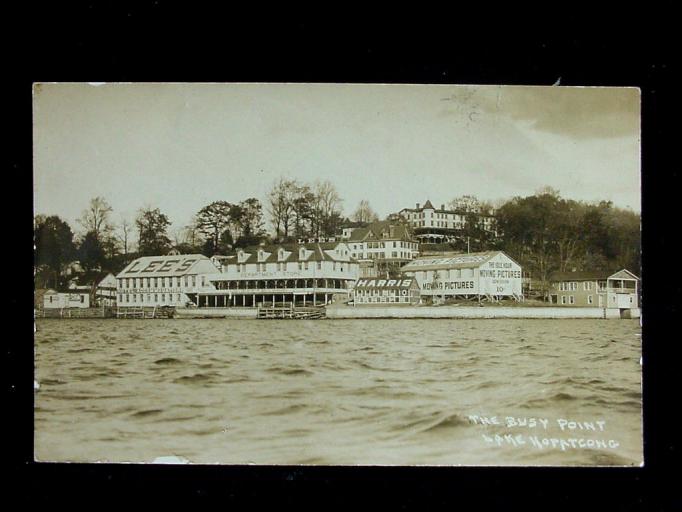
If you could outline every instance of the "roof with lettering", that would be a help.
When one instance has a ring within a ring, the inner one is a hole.
[[[432,256],[418,258],[410,262],[401,268],[403,272],[445,269],[477,268],[501,253],[507,258],[514,261],[501,251],[486,251],[488,252],[468,253],[436,257]]]
[[[341,261],[345,262],[354,261],[350,256],[349,248],[345,242],[321,242],[317,243],[306,243],[302,244],[294,243],[289,243],[250,247],[242,249],[247,258],[238,263],[266,263],[312,261]],[[239,251],[235,252],[237,253],[224,256],[214,256],[214,258],[224,264],[237,264]],[[258,253],[263,250],[263,259],[258,259]],[[333,251],[337,249],[343,253],[336,255]],[[301,254],[300,248],[305,248],[305,254]],[[280,258],[280,249],[282,253],[283,258]]]
[[[139,277],[164,277],[183,276],[189,274],[202,274],[215,273],[219,271],[209,258],[201,254],[190,254],[186,255],[175,255],[153,256],[140,257],[132,262],[117,275],[116,278]]]
[[[356,281],[355,286],[355,290],[372,289],[401,289],[418,288],[418,284],[416,280],[411,278],[397,279],[366,278],[361,278]]]

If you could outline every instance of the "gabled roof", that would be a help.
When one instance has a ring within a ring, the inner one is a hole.
[[[349,243],[355,242],[389,240],[400,240],[407,241],[411,240],[409,228],[403,224],[394,223],[389,221],[379,221],[373,223],[366,227],[354,229],[348,240]],[[383,233],[387,233],[390,235],[386,238],[383,237]],[[393,236],[390,236],[391,227],[393,231]]]
[[[401,271],[417,271],[427,270],[450,269],[477,268],[499,254],[502,254],[511,260],[506,254],[501,251],[485,251],[487,252],[469,253],[437,257],[424,257],[418,258],[410,262],[401,268]]]
[[[335,249],[340,245],[348,246],[344,240],[339,242],[309,243],[302,244],[294,243],[288,243],[263,246],[257,246],[244,248],[243,251],[248,254],[248,257],[240,263],[274,263],[281,262],[316,261],[348,261],[344,259],[337,259],[330,255],[325,251],[330,251]],[[237,253],[220,257],[218,258],[226,263],[238,263]],[[304,248],[308,251],[313,252],[306,258],[300,258],[300,248]],[[269,254],[265,259],[260,261],[258,259],[258,252],[260,249]],[[280,248],[289,253],[285,259],[279,260],[278,255]]]
[[[434,206],[432,204],[428,198],[423,207],[423,209],[433,209],[435,210]]]
[[[569,272],[555,272],[550,275],[549,279],[551,282],[582,281],[605,280],[610,278],[629,279],[639,279],[636,275],[625,269],[615,272],[611,270],[583,271]],[[622,272],[627,273],[622,277],[615,277]]]

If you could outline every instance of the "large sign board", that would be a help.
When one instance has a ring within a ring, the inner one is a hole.
[[[415,276],[424,295],[452,296],[457,295],[489,295],[503,296],[520,295],[522,291],[522,276],[521,267],[503,254],[501,253],[473,269],[472,275],[465,277],[448,277],[448,269],[426,271],[426,275],[421,271],[415,271]]]

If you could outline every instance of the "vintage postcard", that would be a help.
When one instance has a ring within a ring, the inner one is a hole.
[[[639,466],[643,465],[642,411],[640,197],[640,91],[635,88],[363,84],[37,83],[33,86],[35,299],[34,456],[36,461],[291,465],[558,466]]]

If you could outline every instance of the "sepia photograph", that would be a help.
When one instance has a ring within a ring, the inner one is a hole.
[[[644,465],[642,417],[641,93],[634,87],[308,83],[45,83],[33,83],[34,460],[38,462],[338,466],[588,466],[639,467]]]

